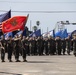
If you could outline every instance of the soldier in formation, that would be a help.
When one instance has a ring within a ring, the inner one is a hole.
[[[54,39],[51,35],[48,39],[48,37],[43,38],[42,36],[38,37],[30,37],[20,36],[16,35],[13,39],[12,36],[8,36],[10,37],[6,40],[5,39],[2,35],[2,37],[0,41],[0,45],[1,59],[3,63],[5,60],[5,53],[7,53],[9,62],[12,62],[12,57],[14,54],[16,62],[20,62],[19,57],[22,56],[23,60],[23,62],[27,62],[26,57],[26,55],[31,55],[29,56],[33,55],[31,56],[37,55],[41,56],[42,55],[63,55],[61,54],[65,55],[67,51],[68,56],[69,54],[70,56],[71,48],[71,42],[73,42],[73,46],[74,56],[76,51],[75,49],[76,45],[75,47],[75,42],[76,38],[72,39],[71,40],[69,35],[67,38],[65,38],[61,39],[59,36],[55,38]]]
[[[73,53],[76,58],[76,34],[74,34],[73,37],[72,42],[73,40]]]

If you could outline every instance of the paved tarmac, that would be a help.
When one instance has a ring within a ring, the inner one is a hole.
[[[49,56],[27,56],[27,58],[28,62],[22,62],[23,61],[21,55],[20,58],[21,62],[16,62],[15,63],[14,55],[12,61],[14,62],[8,62],[7,58],[7,54],[6,57],[5,61],[7,62],[0,62],[0,75],[76,75],[76,57],[73,56],[73,54],[69,55],[61,55],[57,56],[59,55]]]

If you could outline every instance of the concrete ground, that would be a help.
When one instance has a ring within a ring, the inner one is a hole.
[[[73,54],[69,55],[63,55],[57,56],[59,55],[49,56],[27,56],[27,58],[28,62],[22,62],[23,61],[21,55],[20,58],[21,62],[16,62],[15,63],[14,55],[12,61],[14,62],[8,62],[7,58],[7,54],[6,57],[5,61],[7,62],[1,62],[0,63],[0,75],[76,75],[76,57],[73,56]],[[1,61],[1,58],[0,60]]]

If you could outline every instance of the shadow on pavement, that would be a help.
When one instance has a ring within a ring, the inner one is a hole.
[[[23,74],[19,74],[7,72],[0,72],[2,74],[13,75],[21,75]]]
[[[28,63],[57,63],[57,62],[45,61],[28,61]]]

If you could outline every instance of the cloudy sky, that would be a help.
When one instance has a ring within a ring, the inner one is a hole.
[[[26,25],[28,26],[29,30],[32,30],[32,26],[30,29],[30,25],[33,26],[37,25],[36,24],[36,21],[40,21],[40,24],[39,28],[41,28],[42,32],[46,32],[48,27],[48,31],[49,31],[55,28],[56,23],[59,21],[65,21],[67,20],[71,23],[75,22],[76,24],[76,0],[0,0],[0,14],[2,13],[6,13],[3,11],[9,11],[11,8],[12,14],[12,16],[20,15],[24,15],[24,16],[28,14],[29,14],[29,18],[27,23]],[[74,30],[75,28],[76,30],[76,26],[71,25],[69,26],[65,26],[68,28],[68,32],[70,32]]]

